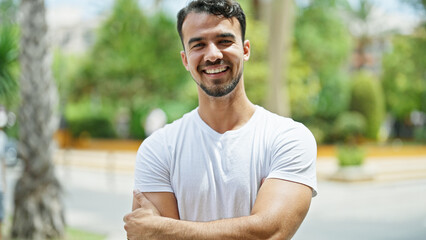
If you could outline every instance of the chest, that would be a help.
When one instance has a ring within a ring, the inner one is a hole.
[[[194,212],[209,212],[208,216],[216,216],[215,219],[220,218],[227,217],[228,212],[232,212],[232,216],[249,214],[250,210],[254,203],[262,178],[266,177],[268,170],[267,156],[264,144],[254,143],[252,137],[245,136],[241,137],[231,137],[212,140],[198,137],[197,144],[184,144],[181,148],[174,151],[170,174],[172,187],[177,198],[181,215],[188,208],[200,210]]]

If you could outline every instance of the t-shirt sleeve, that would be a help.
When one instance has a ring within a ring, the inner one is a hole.
[[[317,195],[316,164],[317,148],[315,139],[310,131],[302,124],[293,121],[294,126],[284,131],[278,131],[279,133],[274,140],[272,152],[270,171],[267,178],[276,178],[299,183],[306,185],[312,189],[313,197]]]
[[[161,135],[154,133],[142,143],[137,153],[135,167],[135,177],[134,188],[142,192],[173,192],[171,185],[168,158],[168,153],[166,144],[162,140]]]

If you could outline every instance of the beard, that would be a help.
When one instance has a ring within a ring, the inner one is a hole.
[[[227,95],[233,91],[239,83],[242,76],[243,71],[240,71],[236,77],[229,83],[226,83],[228,84],[222,86],[220,85],[215,85],[212,87],[208,87],[201,83],[196,82],[204,92],[208,95],[212,97],[222,97]]]

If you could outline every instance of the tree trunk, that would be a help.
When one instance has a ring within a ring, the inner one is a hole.
[[[260,1],[262,0],[253,0],[252,2],[252,6],[254,14],[254,18],[257,20],[260,20],[261,18],[261,3]]]
[[[270,27],[269,40],[269,64],[270,68],[269,87],[269,97],[268,106],[270,110],[275,112],[280,115],[289,117],[291,112],[290,109],[289,98],[287,90],[286,79],[285,79],[288,71],[289,59],[293,34],[294,14],[294,5],[293,0],[273,0],[270,6],[270,11],[271,15],[269,22]]]
[[[50,57],[48,53],[47,28],[45,17],[45,8],[43,0],[21,0],[20,10],[21,14],[21,43],[20,55],[21,73],[20,82],[21,106],[18,118],[20,129],[19,135],[20,139],[19,154],[24,164],[23,171],[15,186],[14,203],[14,214],[11,234],[13,238],[24,239],[54,239],[62,238],[65,225],[61,186],[55,175],[52,159],[53,147],[53,135],[58,125],[58,120],[53,116],[57,105],[57,91],[54,84],[50,66]]]

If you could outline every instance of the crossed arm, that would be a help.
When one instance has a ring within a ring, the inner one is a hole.
[[[267,179],[261,186],[250,216],[225,219],[209,222],[192,222],[179,220],[179,216],[175,197],[173,193],[139,193],[134,195],[133,212],[125,216],[124,218],[128,239],[213,239],[291,239],[307,214],[310,205],[312,194],[311,188],[301,184],[278,179]]]

